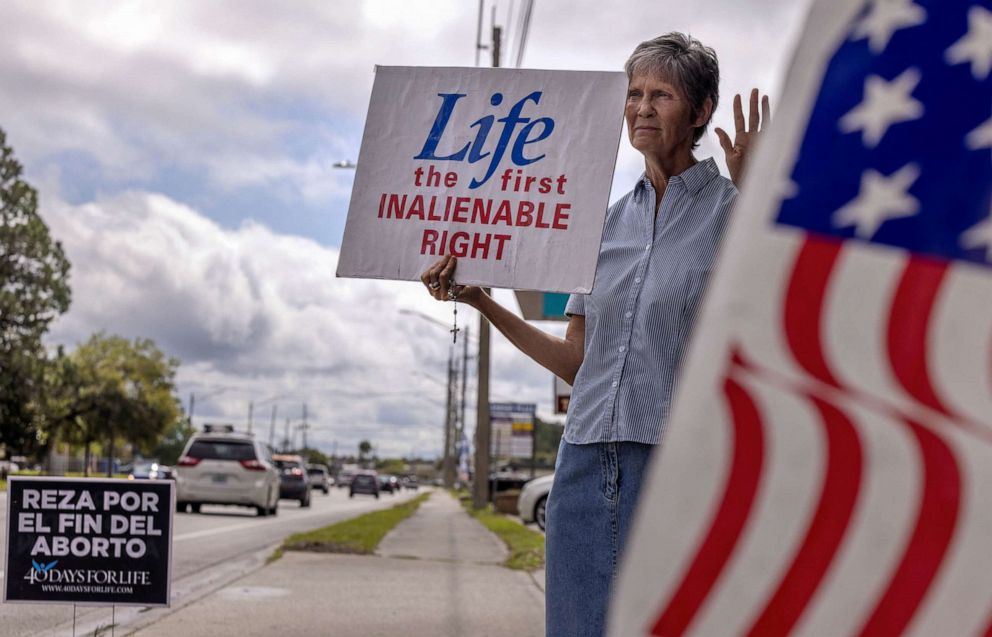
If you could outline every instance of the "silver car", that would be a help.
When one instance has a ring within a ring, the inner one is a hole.
[[[544,532],[547,499],[553,484],[554,473],[528,481],[523,487],[518,498],[518,511],[521,518],[525,523],[536,522],[540,529]]]
[[[248,434],[234,433],[232,427],[218,431],[209,429],[192,437],[188,442],[175,468],[177,511],[184,512],[188,508],[197,514],[202,504],[240,505],[255,508],[258,516],[277,515],[280,486],[280,475],[273,463],[269,448]]]

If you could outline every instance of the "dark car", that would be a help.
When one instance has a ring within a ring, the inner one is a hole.
[[[378,474],[374,471],[363,471],[361,472],[356,472],[351,481],[350,486],[349,497],[354,497],[355,493],[373,495],[378,499],[380,496],[380,482]]]
[[[329,472],[326,466],[322,465],[312,464],[307,466],[307,470],[311,483],[313,489],[320,489],[325,495],[329,493],[330,481]]]
[[[311,485],[306,466],[301,456],[297,455],[274,454],[272,458],[275,465],[280,474],[280,498],[298,500],[301,507],[310,507]]]
[[[399,489],[399,483],[396,477],[388,474],[382,474],[378,476],[380,491],[395,494]]]
[[[134,462],[133,466],[128,475],[128,479],[135,480],[142,480],[147,479],[151,480],[160,479],[170,479],[174,476],[171,467],[161,464],[153,460],[139,460]]]

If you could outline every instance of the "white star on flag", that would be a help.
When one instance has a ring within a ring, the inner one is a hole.
[[[992,148],[992,118],[991,118],[966,135],[966,146],[972,150],[977,150],[985,148]]]
[[[980,6],[974,6],[969,9],[968,18],[968,33],[952,45],[945,53],[945,59],[952,65],[970,61],[972,73],[976,79],[985,79],[992,68],[992,12]]]
[[[864,97],[861,103],[842,117],[839,122],[839,127],[843,132],[848,133],[859,130],[863,131],[862,140],[867,147],[874,149],[892,124],[917,119],[923,115],[924,109],[923,104],[910,95],[921,79],[918,69],[910,68],[890,82],[872,74],[865,79]]]
[[[988,218],[972,227],[961,235],[961,245],[965,248],[977,248],[983,246],[986,248],[986,260],[992,263],[992,213],[991,211]]]
[[[910,0],[873,0],[869,12],[854,28],[851,39],[855,41],[867,37],[869,41],[869,49],[876,54],[880,53],[884,50],[895,31],[905,28],[920,25],[926,21],[926,12],[921,6],[917,5]]]
[[[866,239],[871,238],[882,224],[891,219],[913,216],[919,211],[920,206],[919,201],[907,192],[921,173],[916,164],[910,163],[888,177],[872,169],[863,172],[858,197],[833,213],[832,221],[836,227],[856,226],[855,235]]]

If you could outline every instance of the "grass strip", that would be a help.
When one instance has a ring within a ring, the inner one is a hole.
[[[290,535],[272,558],[276,559],[286,550],[338,553],[363,554],[371,554],[385,535],[402,521],[414,513],[422,502],[429,497],[431,493],[425,493],[409,501],[384,510],[376,511],[348,520],[310,531]]]
[[[508,547],[511,554],[503,565],[511,569],[532,571],[544,568],[545,562],[545,539],[542,534],[527,528],[516,520],[506,515],[494,512],[489,504],[483,509],[474,509],[470,498],[463,498],[459,492],[452,493],[460,499],[464,508],[489,530],[497,535]]]

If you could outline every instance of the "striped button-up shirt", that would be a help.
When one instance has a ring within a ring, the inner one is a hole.
[[[643,175],[633,190],[608,208],[593,290],[589,295],[570,295],[565,314],[585,316],[584,359],[576,377],[569,405],[564,438],[572,444],[623,441],[658,444],[663,436],[680,362],[727,217],[738,192],[731,181],[721,176],[712,157],[669,179],[656,216],[655,211],[656,194],[649,180]]]

